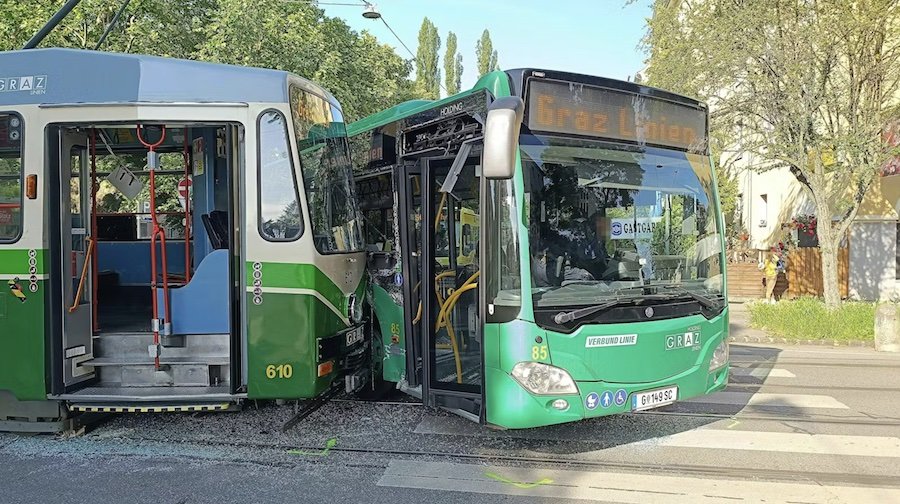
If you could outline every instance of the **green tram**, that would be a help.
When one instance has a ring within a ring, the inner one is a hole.
[[[472,89],[436,102],[407,102],[349,125],[348,130],[368,251],[374,356],[373,391],[382,380],[418,397],[428,406],[445,408],[476,421],[502,428],[528,428],[656,407],[723,389],[728,381],[728,326],[721,213],[708,146],[708,109],[698,101],[637,84],[584,75],[530,69],[488,73]]]
[[[247,399],[295,399],[316,397],[346,384],[360,386],[369,352],[362,321],[365,283],[365,257],[342,111],[336,100],[320,86],[285,72],[134,55],[58,49],[0,52],[0,277],[5,291],[0,299],[0,430],[59,430],[73,411],[169,411],[230,409]]]

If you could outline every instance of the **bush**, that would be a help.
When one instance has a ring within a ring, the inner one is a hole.
[[[859,302],[844,302],[838,310],[828,311],[821,300],[814,298],[803,298],[796,300],[784,300],[773,305],[761,303],[753,303],[749,305],[751,327],[768,331],[781,337],[804,340],[859,340],[874,341],[874,322],[875,304]]]

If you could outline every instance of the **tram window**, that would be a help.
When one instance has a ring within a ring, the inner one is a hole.
[[[320,253],[338,253],[364,250],[364,238],[361,231],[359,210],[355,196],[352,166],[343,115],[340,109],[320,96],[308,92],[296,86],[290,86],[293,125],[296,136],[315,246]]]
[[[291,154],[286,122],[284,116],[279,112],[271,110],[262,113],[258,121],[259,136],[258,155],[259,191],[258,198],[259,230],[263,238],[272,241],[290,241],[298,239],[303,231],[298,189]]]
[[[0,243],[16,242],[21,235],[22,221],[22,215],[23,185],[22,136],[24,129],[21,117],[13,114],[0,114]]]

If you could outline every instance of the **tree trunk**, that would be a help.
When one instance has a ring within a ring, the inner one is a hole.
[[[832,224],[830,205],[823,205],[817,204],[816,214],[817,218],[817,230],[819,238],[819,245],[821,256],[823,288],[825,304],[828,309],[834,309],[839,307],[841,303],[838,272],[838,246],[841,238]]]

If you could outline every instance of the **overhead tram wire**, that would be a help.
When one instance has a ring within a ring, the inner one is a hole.
[[[387,28],[404,49],[409,53],[413,60],[417,59],[416,55],[405,43],[390,25],[386,21],[383,15],[375,9],[375,5],[365,0],[361,0],[361,3],[329,2],[320,2],[313,0],[281,0],[290,3],[304,3],[313,5],[348,6],[363,7],[368,10],[362,15],[368,19],[380,19]],[[439,78],[438,83],[439,87],[449,96],[449,92]]]
[[[122,4],[106,28],[104,32],[93,50],[99,50],[114,27],[118,22],[121,16],[129,4],[131,0],[124,0]]]
[[[393,29],[386,21],[382,14],[379,18],[398,41],[406,50],[410,54],[414,61],[417,57],[416,56]],[[443,91],[449,96],[450,94],[442,82],[438,78],[438,84]]]

